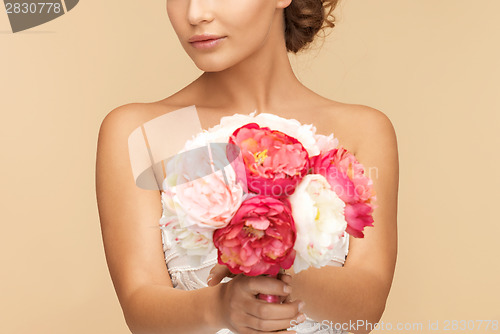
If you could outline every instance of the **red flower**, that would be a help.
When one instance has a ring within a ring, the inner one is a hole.
[[[298,140],[279,131],[275,130],[271,130],[267,127],[261,127],[256,123],[249,123],[235,130],[229,139],[229,143],[237,145],[241,152],[245,167],[246,176],[240,175],[241,178],[246,177],[248,188],[251,191],[258,194],[279,197],[292,195],[297,185],[308,171],[309,165],[309,157],[307,152],[303,146]],[[234,152],[234,145],[227,145],[229,161],[233,161],[234,156],[239,154],[240,152]]]
[[[233,274],[243,273],[249,276],[255,276],[263,274],[277,275],[280,268],[287,269],[292,266],[295,258],[295,252],[293,248],[296,238],[296,230],[291,211],[290,202],[286,199],[280,199],[263,195],[257,195],[244,201],[230,222],[226,227],[215,230],[213,237],[214,244],[218,251],[218,263],[226,265]]]
[[[361,238],[365,237],[363,231],[366,226],[373,226],[373,210],[378,206],[375,204],[376,196],[373,187],[373,182],[365,173],[363,165],[359,163],[355,156],[344,148],[339,147],[310,158],[312,173],[323,175],[336,193],[346,203],[345,214],[347,225],[346,232],[354,237]]]

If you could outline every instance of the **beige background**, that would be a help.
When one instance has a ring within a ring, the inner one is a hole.
[[[499,197],[500,91],[499,0],[389,0],[367,1],[344,0],[337,10],[338,24],[321,49],[299,57],[291,57],[296,74],[308,87],[331,99],[375,107],[389,116],[397,130],[400,158],[399,251],[394,283],[382,322],[398,323],[424,322],[423,333],[451,332],[427,330],[427,322],[439,320],[441,329],[447,320],[500,319],[499,219],[497,210]],[[5,10],[0,11],[0,90],[2,174],[0,219],[2,223],[0,238],[0,333],[84,334],[128,333],[107,269],[103,250],[95,196],[94,175],[97,134],[102,119],[113,108],[131,102],[148,102],[162,99],[185,86],[201,73],[183,51],[168,20],[164,1],[86,0],[63,17],[27,31],[11,34]],[[478,333],[498,333],[484,330],[485,324]]]

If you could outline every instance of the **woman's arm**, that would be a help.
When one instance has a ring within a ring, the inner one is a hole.
[[[117,108],[108,114],[101,124],[97,148],[96,171],[96,186],[99,215],[106,258],[110,273],[127,325],[134,334],[151,333],[214,333],[222,327],[219,318],[219,305],[213,302],[221,299],[221,286],[212,287],[189,291],[174,289],[166,267],[163,250],[159,222],[162,212],[159,190],[145,190],[136,186],[131,167],[128,148],[128,137],[132,131],[146,121],[143,104],[129,104]]]
[[[381,319],[392,282],[395,267],[397,250],[397,206],[399,175],[398,153],[396,135],[392,124],[385,114],[373,108],[355,105],[353,110],[355,117],[353,121],[361,139],[357,146],[356,157],[365,168],[367,174],[373,181],[378,206],[374,211],[374,226],[365,228],[365,237],[358,239],[351,236],[348,257],[343,267],[334,267],[310,268],[295,274],[291,270],[292,278],[292,287],[291,300],[298,299],[305,301],[304,313],[321,323],[324,319],[328,322],[345,324],[361,322],[359,327],[344,328],[352,333],[369,333],[371,328],[365,326],[367,322],[373,325]]]
[[[127,302],[128,313],[127,320],[127,324],[132,333],[136,334],[149,333],[147,334],[180,333],[197,333],[214,334],[223,327],[217,321],[217,314],[222,314],[216,310],[220,303],[214,303],[222,298],[218,297],[221,285],[215,287],[203,288],[187,291],[176,289],[163,285],[144,284],[144,285],[136,289]]]

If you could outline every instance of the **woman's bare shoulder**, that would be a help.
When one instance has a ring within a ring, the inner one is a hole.
[[[106,126],[115,128],[118,127],[125,132],[131,132],[139,126],[155,118],[180,108],[165,99],[152,102],[133,102],[118,106],[110,111],[108,113],[104,118],[101,124],[101,127]]]
[[[340,144],[355,155],[358,162],[362,164],[368,177],[373,181],[373,189],[377,196],[377,206],[373,215],[377,228],[366,229],[364,239],[350,237],[349,246],[349,255],[344,266],[363,268],[374,282],[378,280],[381,291],[389,292],[394,272],[397,250],[397,208],[399,177],[399,164],[398,151],[395,131],[391,121],[385,113],[375,108],[359,104],[344,104],[334,103],[327,113],[333,119],[332,123],[339,125],[337,131]],[[352,148],[344,145],[342,135]]]
[[[331,100],[331,104],[325,109],[325,117],[327,121],[321,123],[323,127],[331,126],[334,134],[345,147],[355,153],[363,149],[366,143],[376,138],[385,137],[395,137],[395,131],[391,121],[387,115],[382,111],[370,106],[359,104],[353,104],[343,103]]]

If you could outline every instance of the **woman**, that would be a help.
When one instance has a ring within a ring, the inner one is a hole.
[[[167,13],[182,46],[203,74],[185,88],[169,97],[153,103],[133,103],[121,106],[110,112],[102,122],[98,141],[96,175],[97,197],[105,252],[111,276],[128,326],[133,333],[295,333],[341,333],[335,329],[342,328],[343,332],[366,333],[381,318],[392,282],[396,259],[397,245],[398,152],[395,132],[389,119],[382,112],[367,106],[341,103],[324,98],[305,87],[294,75],[286,53],[304,50],[324,26],[334,27],[332,12],[338,0],[238,0],[167,0]],[[220,117],[257,110],[315,125],[320,134],[334,133],[345,148],[352,152],[370,173],[378,205],[373,214],[375,227],[367,228],[363,239],[348,238],[349,255],[345,262],[321,268],[310,268],[295,274],[293,268],[279,278],[237,276],[220,281],[230,273],[220,265],[200,268],[170,265],[168,242],[155,226],[162,213],[160,192],[142,189],[134,182],[128,145],[130,134],[147,122],[175,112],[189,113],[185,105],[194,105],[201,127],[205,129],[218,124]],[[281,295],[284,302],[280,304],[267,303],[254,297],[258,293]],[[303,325],[307,314],[309,324],[322,324],[321,328],[312,330]],[[206,278],[212,268],[209,285],[200,283],[200,277]],[[200,42],[209,37],[212,41]]]

